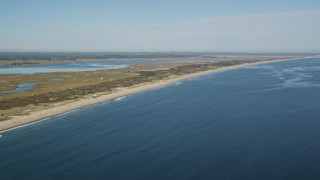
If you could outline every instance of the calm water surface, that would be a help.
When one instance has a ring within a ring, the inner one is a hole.
[[[164,61],[158,60],[143,59],[141,60],[129,60],[117,61],[95,62],[76,62],[72,63],[52,64],[35,65],[25,66],[4,66],[0,67],[0,74],[29,74],[38,73],[59,72],[68,72],[89,71],[103,70],[110,69],[114,69],[125,68],[131,66],[131,65],[148,63],[157,62],[191,62],[193,61],[183,60],[171,60],[173,61],[165,60]]]
[[[15,89],[11,90],[0,91],[0,95],[3,94],[15,92],[19,92],[33,89],[37,83],[24,83],[17,85],[17,87]]]
[[[38,73],[59,72],[68,72],[87,71],[92,71],[106,69],[113,69],[124,68],[134,64],[133,62],[92,62],[94,63],[86,62],[75,62],[75,63],[53,64],[36,65],[26,66],[4,66],[0,67],[0,74],[29,74]]]
[[[223,72],[181,82],[171,86],[126,97],[69,113],[18,129],[2,133],[0,140],[0,179],[147,179],[302,179],[320,179],[320,59],[265,64]]]

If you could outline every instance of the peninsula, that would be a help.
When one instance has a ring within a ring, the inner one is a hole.
[[[234,57],[220,60],[181,62],[175,62],[171,61],[159,63],[151,63],[134,65],[127,68],[81,72],[59,73],[39,73],[27,75],[17,74],[1,74],[1,87],[0,91],[7,91],[22,83],[31,82],[36,83],[36,87],[30,90],[20,92],[10,93],[0,95],[0,131],[4,131],[57,115],[95,104],[111,100],[132,94],[157,88],[165,86],[187,79],[209,74],[242,67],[252,65],[298,59],[309,58],[307,57],[285,57],[281,58],[277,57],[262,57],[235,59]]]

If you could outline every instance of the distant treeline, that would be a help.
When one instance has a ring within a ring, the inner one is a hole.
[[[98,59],[121,58],[178,58],[193,57],[197,57],[201,56],[209,58],[214,58],[215,56],[242,55],[255,55],[260,56],[258,55],[269,56],[297,56],[318,55],[315,53],[290,53],[292,54],[286,53],[243,53],[221,52],[0,52],[0,60],[66,60],[89,59]]]
[[[194,53],[124,53],[113,53],[91,52],[78,52],[74,53],[70,52],[65,52],[61,53],[57,52],[0,52],[0,60],[65,60],[88,59],[99,59],[122,58],[175,58],[192,57],[201,55],[202,54]]]

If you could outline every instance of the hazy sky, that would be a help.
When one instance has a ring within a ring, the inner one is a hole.
[[[320,52],[320,0],[179,0],[51,0],[0,0],[0,51],[194,51],[271,52]]]

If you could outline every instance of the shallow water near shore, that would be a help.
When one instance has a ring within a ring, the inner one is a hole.
[[[265,64],[236,69],[188,80],[155,90],[119,98],[113,101],[96,105],[55,117],[25,127],[2,133],[0,140],[0,179],[191,179],[320,179],[320,157],[320,101],[320,59],[291,61]]]

